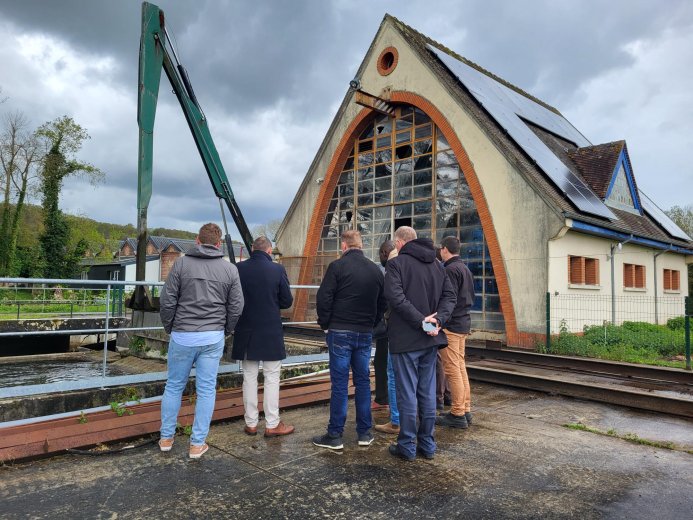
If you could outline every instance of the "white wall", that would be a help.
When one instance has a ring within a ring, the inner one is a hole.
[[[549,290],[552,300],[552,330],[557,333],[560,319],[564,319],[570,331],[581,331],[584,325],[596,325],[612,319],[612,306],[610,246],[618,242],[569,230],[564,236],[549,242]],[[616,323],[627,321],[641,321],[664,324],[669,318],[679,316],[683,313],[684,298],[688,295],[686,256],[666,251],[657,257],[657,313],[655,314],[654,254],[662,251],[627,243],[621,249],[615,248],[614,261],[614,291],[616,306]],[[599,260],[599,286],[569,285],[569,270],[568,259],[569,255],[595,258]],[[623,267],[625,263],[645,266],[645,289],[625,288],[623,282]],[[680,270],[680,291],[665,291],[663,287],[663,268]]]

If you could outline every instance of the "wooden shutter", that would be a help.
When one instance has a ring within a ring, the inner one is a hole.
[[[634,264],[623,264],[623,286],[626,288],[630,288],[634,287]]]
[[[584,284],[584,257],[569,256],[569,284]]]
[[[598,260],[591,258],[584,258],[584,281],[585,285],[599,285],[599,279]]]
[[[676,291],[680,290],[680,271],[676,270],[671,270],[671,290],[675,290]]]
[[[634,265],[634,288],[645,288],[646,285],[645,266],[641,265]]]
[[[663,272],[663,280],[664,290],[672,290],[672,271],[668,269],[664,269]]]

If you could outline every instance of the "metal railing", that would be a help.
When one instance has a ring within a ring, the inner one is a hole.
[[[124,317],[123,295],[126,288],[137,286],[147,286],[153,289],[163,286],[164,282],[138,281],[115,281],[10,278],[0,278],[0,287],[11,285],[30,286],[37,285],[60,286],[92,286],[104,293],[103,311],[92,313],[87,317],[103,316],[103,326],[77,329],[0,331],[0,341],[12,337],[22,337],[62,335],[103,335],[103,352],[100,377],[93,377],[72,381],[57,381],[52,383],[18,386],[0,387],[0,398],[17,397],[57,392],[88,389],[148,382],[165,381],[167,377],[167,371],[111,376],[107,375],[109,337],[116,333],[129,332],[163,331],[163,326],[133,326],[113,323],[113,317]],[[289,357],[283,362],[286,366],[299,364],[319,362],[327,359],[324,353]],[[220,366],[219,374],[240,372],[239,363],[231,363]],[[291,285],[292,292],[314,290],[319,286],[303,285]],[[297,325],[314,324],[316,321],[289,321],[284,325]],[[79,318],[86,317],[80,313]],[[193,369],[191,376],[196,375]],[[113,295],[119,295],[117,299]]]

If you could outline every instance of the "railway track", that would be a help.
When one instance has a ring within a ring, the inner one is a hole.
[[[594,359],[548,355],[514,350],[497,350],[467,345],[466,352],[468,360],[467,366],[469,377],[474,380],[517,387],[669,414],[693,418],[693,373],[684,370],[607,361]]]

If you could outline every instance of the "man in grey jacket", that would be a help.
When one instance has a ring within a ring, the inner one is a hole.
[[[168,352],[168,377],[161,406],[161,424],[159,445],[162,452],[172,450],[177,418],[181,403],[181,397],[187,383],[192,366],[196,368],[196,395],[195,416],[190,441],[189,458],[198,459],[209,449],[206,440],[215,404],[217,371],[224,347],[225,336],[231,334],[242,311],[244,302],[238,272],[236,266],[224,260],[221,248],[221,229],[216,224],[208,223],[201,227],[196,242],[195,250],[176,260],[168,276],[160,297],[160,315],[165,331],[171,335]]]

